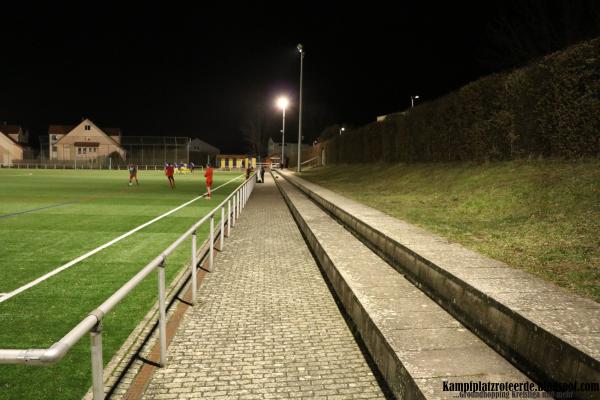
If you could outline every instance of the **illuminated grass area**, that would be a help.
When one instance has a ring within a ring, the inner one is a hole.
[[[0,170],[0,293],[10,292],[79,256],[205,192],[204,179],[200,171],[184,176],[175,176],[177,187],[171,190],[162,171],[139,171],[140,186],[128,186],[128,174],[124,171]],[[46,348],[58,340],[193,224],[220,202],[243,181],[241,177],[214,192],[212,200],[200,199],[34,287],[0,304],[0,348]],[[32,398],[41,399],[81,398],[91,384],[89,339],[85,336],[58,365],[46,367],[0,365],[0,399]],[[157,299],[157,283],[155,275],[151,275],[104,319],[104,360],[106,364]],[[168,260],[166,272],[168,285],[190,258],[191,244],[187,240]],[[241,175],[236,173],[217,172],[213,188]],[[209,228],[207,223],[199,233],[199,243],[206,237]]]
[[[341,165],[315,169],[302,173],[302,177],[401,219],[423,227],[517,268],[525,270],[595,300],[600,302],[600,160],[571,161],[541,161],[518,161],[483,164],[461,163],[446,164],[440,163],[409,165],[399,164]]]

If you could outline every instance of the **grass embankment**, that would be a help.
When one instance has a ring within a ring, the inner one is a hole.
[[[139,171],[140,186],[127,187],[128,173],[123,171],[0,170],[2,189],[0,196],[0,293],[9,292],[114,238],[182,204],[204,192],[204,179],[200,172],[190,176],[176,176],[177,189],[171,190],[162,171]],[[200,199],[34,287],[0,304],[0,348],[46,348],[59,339],[160,253],[194,223],[224,199],[243,179],[239,179],[219,189],[211,200]],[[43,367],[16,365],[0,365],[0,399],[73,399],[82,397],[91,383],[89,338],[85,336],[57,365]],[[104,363],[108,362],[157,299],[157,277],[153,274],[147,278],[110,313],[103,320]],[[186,240],[168,259],[166,271],[167,279],[170,283],[190,258],[191,242]],[[234,173],[216,173],[214,187],[218,186],[240,175]],[[209,228],[207,223],[199,231],[199,242],[206,237]]]
[[[514,267],[525,270],[592,299],[600,302],[600,160],[576,161],[513,161],[479,165],[462,163],[406,165],[340,165],[314,169],[301,174],[307,179],[396,217],[423,227]]]

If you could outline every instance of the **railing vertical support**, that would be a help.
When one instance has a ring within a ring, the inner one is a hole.
[[[93,380],[92,391],[94,400],[104,400],[104,394],[103,371],[102,336],[102,324],[100,320],[91,332],[90,330],[91,346],[92,382]]]
[[[225,227],[224,222],[225,224],[224,216],[225,218],[225,208],[223,205],[221,208],[221,209],[220,232],[221,230],[220,237],[220,243],[219,250],[222,251],[223,251],[224,245],[224,241]]]
[[[213,253],[214,249],[214,214],[213,214],[210,219],[210,236],[209,257],[209,271],[213,271],[213,267],[214,257]]]
[[[227,232],[227,237],[230,237],[231,233],[232,222],[231,205],[231,200],[232,199],[228,200],[228,204],[227,223],[228,227]]]
[[[166,366],[167,351],[166,322],[166,303],[165,299],[166,295],[165,271],[166,263],[164,258],[158,268],[159,310],[159,322],[160,356],[160,366],[162,367]]]
[[[238,192],[236,192],[234,199],[234,208],[233,212],[234,218],[234,222],[237,221],[238,215]]]
[[[197,257],[197,232],[194,230],[191,237],[192,239],[192,260],[191,265],[192,271],[191,269],[192,289],[192,298],[191,302],[194,306],[196,304],[197,292],[197,262],[198,264]]]

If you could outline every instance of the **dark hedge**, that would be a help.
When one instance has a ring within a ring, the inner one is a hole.
[[[383,122],[376,122],[353,130],[342,136],[338,136],[322,144],[326,151],[326,163],[403,162],[485,160],[503,160],[535,156],[573,158],[600,155],[600,37],[547,56],[532,65],[506,73],[495,74],[480,79],[436,100],[424,103],[404,113],[388,116]]]

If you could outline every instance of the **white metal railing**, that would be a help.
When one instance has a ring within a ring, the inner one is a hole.
[[[300,163],[301,166],[312,162],[318,159],[318,157],[314,157],[310,159]]]
[[[190,236],[192,244],[191,279],[192,293],[192,304],[196,305],[197,287],[196,271],[198,262],[197,247],[197,229],[207,221],[210,221],[209,245],[209,262],[208,271],[212,271],[214,263],[213,255],[215,238],[214,225],[215,216],[220,210],[220,250],[224,247],[225,225],[227,221],[227,237],[230,237],[231,230],[239,216],[253,190],[255,183],[254,174],[235,189],[232,193],[191,227],[168,247],[158,256],[150,262],[132,278],[81,321],[62,338],[47,349],[0,349],[0,364],[50,365],[59,362],[67,353],[88,331],[91,337],[92,388],[94,400],[104,399],[102,345],[102,319],[145,278],[157,268],[158,276],[160,365],[165,367],[167,358],[166,331],[166,291],[165,272],[167,257]],[[225,207],[227,207],[227,214],[225,217]]]

